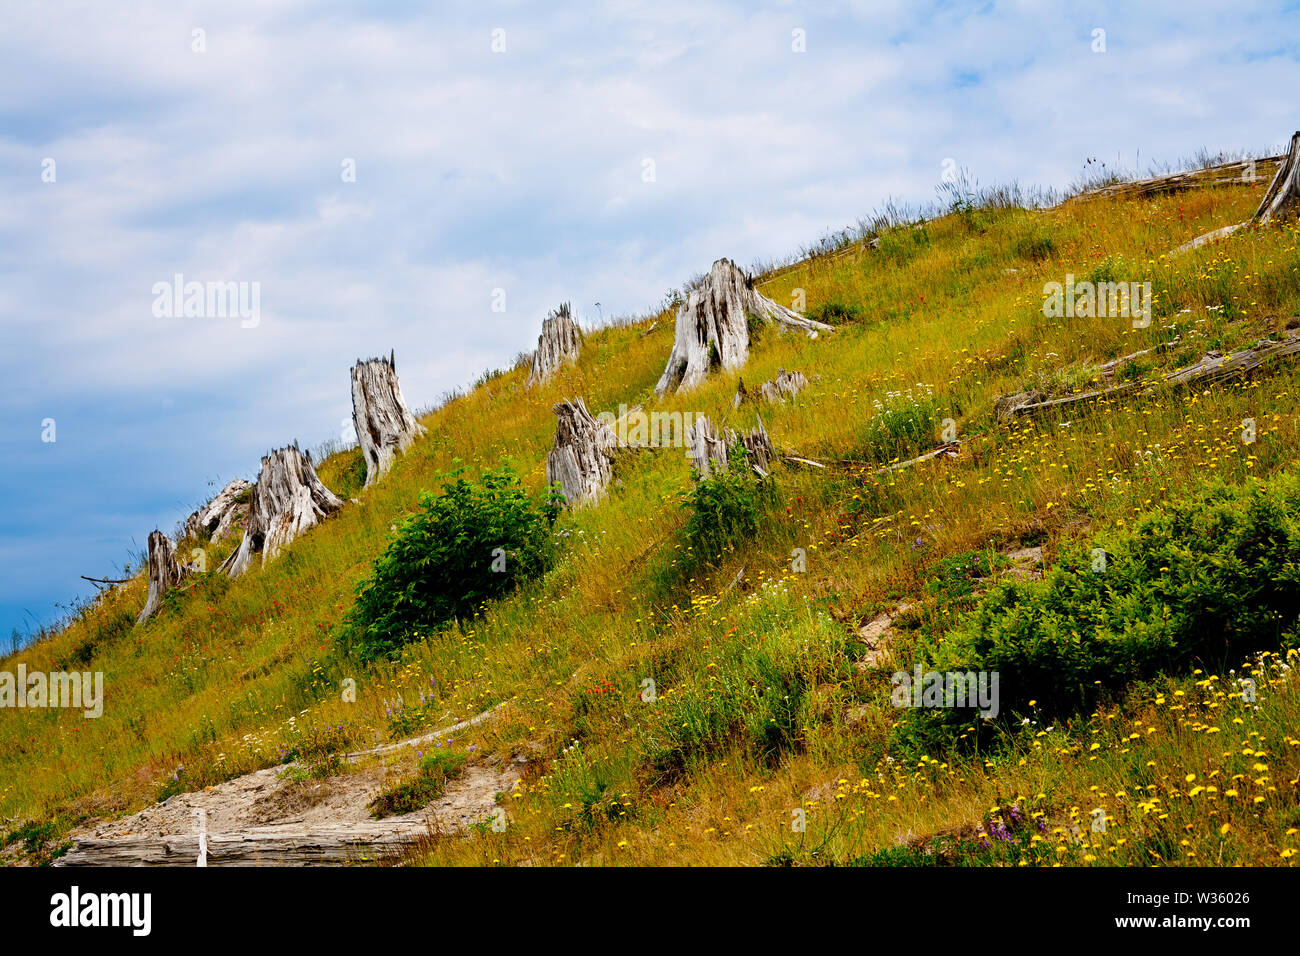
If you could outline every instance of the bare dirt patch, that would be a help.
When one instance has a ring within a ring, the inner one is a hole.
[[[203,811],[208,865],[336,863],[392,855],[431,835],[463,832],[493,815],[499,793],[509,793],[520,779],[524,757],[509,763],[493,758],[468,763],[447,785],[443,794],[416,812],[373,820],[368,805],[386,788],[414,774],[417,749],[435,738],[477,723],[477,719],[433,734],[349,756],[345,772],[322,778],[307,776],[305,769],[295,764],[263,769],[196,792],[179,794],[120,820],[90,824],[68,834],[75,846],[58,862],[62,865],[165,863],[194,866],[199,854],[199,810]]]

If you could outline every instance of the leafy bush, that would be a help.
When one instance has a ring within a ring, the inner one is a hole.
[[[834,302],[828,302],[816,306],[806,314],[809,319],[833,325],[843,325],[862,321],[865,317],[863,310],[857,305]]]
[[[1036,228],[1016,238],[1014,245],[1014,252],[1021,258],[1033,261],[1041,261],[1051,258],[1056,252],[1055,242],[1051,234],[1040,228]]]
[[[369,805],[370,812],[375,819],[415,812],[443,794],[447,784],[467,762],[463,752],[440,750],[425,755],[420,763],[417,776],[412,780],[401,783],[384,790]]]
[[[929,579],[924,589],[940,603],[958,601],[972,594],[977,580],[991,577],[996,568],[1007,563],[1005,558],[990,552],[969,551],[943,557],[929,572]]]
[[[369,579],[358,585],[356,603],[346,616],[340,635],[343,645],[362,659],[391,658],[422,629],[436,627],[455,617],[472,616],[486,603],[543,574],[554,564],[555,543],[551,532],[562,500],[556,492],[536,498],[525,492],[517,475],[509,465],[495,471],[485,471],[477,483],[466,479],[461,468],[445,476],[440,496],[427,491],[420,495],[420,510],[403,522],[378,560]]]
[[[644,731],[644,744],[656,771],[670,777],[740,746],[756,760],[774,767],[784,755],[802,750],[811,728],[825,718],[815,698],[818,687],[846,685],[854,673],[847,634],[826,615],[811,615],[799,621],[792,607],[779,596],[771,596],[776,605],[758,605],[735,639],[710,646],[706,664],[685,672],[657,702],[658,720]]]
[[[928,386],[918,386],[905,392],[889,392],[883,400],[875,400],[876,413],[868,423],[861,454],[867,461],[887,462],[897,458],[906,458],[929,449],[934,446],[938,421],[937,405]]]
[[[1116,256],[1108,256],[1093,268],[1089,274],[1088,279],[1092,283],[1128,281],[1129,277],[1124,257]]]
[[[1293,644],[1300,615],[1300,476],[1285,475],[1271,481],[1232,486],[1219,483],[1141,518],[1132,529],[1094,547],[1074,547],[1042,581],[1005,581],[993,589],[943,643],[931,649],[929,668],[939,671],[997,671],[1000,676],[1000,717],[1027,712],[1033,699],[1040,719],[1051,720],[1092,708],[1101,695],[1162,673],[1176,674],[1200,667],[1211,673],[1236,666],[1254,652]],[[970,713],[910,711],[908,734],[915,740],[942,725],[970,719]]]
[[[35,865],[48,865],[54,860],[66,853],[73,845],[70,841],[59,839],[63,832],[62,828],[53,821],[40,822],[30,821],[5,834],[0,840],[0,848],[7,847],[11,844],[21,841],[30,862]]]
[[[685,530],[687,542],[697,560],[708,560],[738,543],[751,538],[757,533],[762,515],[772,499],[773,492],[770,480],[757,480],[747,462],[747,450],[738,441],[729,454],[730,468],[725,472],[715,470],[709,478],[696,477],[691,495],[685,506],[691,511]]]
[[[281,747],[281,762],[300,761],[308,777],[325,778],[339,774],[344,768],[343,756],[355,740],[355,729],[346,724],[340,723],[300,729],[296,727],[292,742],[288,747]]]

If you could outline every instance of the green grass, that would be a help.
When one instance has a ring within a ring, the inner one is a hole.
[[[1300,817],[1300,702],[1287,652],[1132,676],[1067,714],[1001,725],[996,738],[917,746],[900,740],[886,671],[864,666],[856,627],[904,599],[912,604],[894,656],[963,644],[973,606],[985,598],[998,553],[1040,543],[1050,570],[1091,540],[1120,540],[1157,509],[1288,472],[1300,451],[1300,392],[1294,367],[1196,393],[1153,387],[1134,399],[1000,427],[991,416],[995,399],[1033,383],[1081,381],[1106,360],[1178,339],[1130,374],[1148,381],[1209,351],[1277,333],[1300,314],[1296,225],[1252,231],[1175,259],[1165,253],[1198,234],[1250,215],[1259,192],[1242,186],[1143,200],[1077,202],[1042,211],[977,208],[882,233],[879,249],[811,259],[758,284],[776,302],[840,303],[851,320],[815,340],[765,329],[742,374],[760,382],[784,367],[810,376],[801,400],[762,411],[776,447],[836,465],[775,468],[771,502],[733,545],[700,561],[687,531],[694,483],[681,449],[646,450],[619,460],[616,483],[600,504],[558,518],[556,563],[531,584],[421,632],[388,660],[365,663],[342,652],[332,639],[394,532],[459,459],[473,478],[513,459],[530,494],[542,494],[558,399],[581,395],[593,412],[639,403],[749,428],[730,407],[737,376],[719,373],[691,393],[653,398],[673,338],[671,314],[590,333],[581,358],[540,389],[525,389],[526,368],[512,367],[421,418],[427,431],[371,489],[361,487],[353,450],[320,463],[325,483],[356,500],[264,568],[232,581],[204,581],[140,629],[123,626],[144,603],[144,580],[115,589],[63,631],[5,661],[45,669],[76,658],[105,673],[106,713],[94,722],[58,710],[10,712],[0,724],[0,817],[65,831],[71,820],[134,812],[174,786],[197,789],[312,749],[323,770],[344,750],[430,730],[505,702],[467,736],[487,760],[530,755],[503,832],[433,838],[414,863],[571,865],[919,862],[899,845],[971,865],[1293,863]],[[1129,281],[1152,281],[1154,322],[1145,330],[1122,320],[1043,317],[1042,284],[1101,269]],[[1045,828],[985,850],[977,835],[1008,802],[1043,816]],[[941,442],[947,417],[962,440],[961,455],[890,473],[878,469]],[[1234,683],[1249,670],[1260,691],[1246,707]],[[1114,820],[1101,835],[1087,825],[1098,807]],[[1242,418],[1258,423],[1254,444],[1240,442]],[[790,832],[792,810],[807,813],[806,833]],[[339,693],[345,677],[358,683],[355,703]],[[209,567],[234,545],[209,545]]]
[[[412,779],[395,785],[386,789],[370,803],[371,815],[376,819],[415,812],[442,795],[448,782],[459,773],[466,763],[466,754],[454,751],[435,751],[421,758],[416,776]]]

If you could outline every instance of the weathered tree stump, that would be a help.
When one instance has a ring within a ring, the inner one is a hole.
[[[316,474],[309,453],[300,451],[296,443],[272,452],[262,459],[262,465],[253,494],[248,524],[239,547],[220,567],[232,577],[240,575],[250,568],[255,555],[261,554],[263,565],[299,535],[342,508],[343,502],[325,487]]]
[[[762,384],[759,388],[759,393],[765,400],[775,403],[794,397],[808,385],[808,379],[800,372],[788,372],[783,369],[778,369],[777,375],[771,380]]]
[[[547,457],[546,472],[548,484],[559,483],[568,507],[576,508],[598,500],[609,483],[612,473],[612,451],[617,443],[615,434],[609,426],[591,415],[581,397],[573,402],[565,401],[553,406],[558,420],[554,445]]]
[[[533,355],[527,387],[544,384],[561,365],[576,361],[581,351],[582,335],[580,328],[570,315],[570,305],[566,301],[544,321],[537,348]]]
[[[367,361],[358,361],[351,371],[353,422],[367,468],[365,486],[368,487],[388,469],[397,455],[403,452],[424,430],[406,407],[395,370],[395,353],[390,353],[389,359],[373,358]]]
[[[733,409],[738,409],[745,403],[753,400],[753,395],[746,387],[741,377],[738,376],[737,389],[733,397],[732,404]]]
[[[148,537],[148,578],[149,582],[147,601],[136,621],[137,625],[144,623],[158,610],[167,591],[178,584],[188,575],[188,568],[180,564],[176,559],[174,547],[169,537],[159,530],[154,530]]]
[[[815,338],[820,331],[832,331],[833,327],[807,318],[763,296],[754,289],[753,280],[726,258],[717,260],[699,288],[692,290],[677,312],[674,344],[664,371],[656,387],[656,395],[695,387],[715,368],[726,371],[742,367],[747,360],[750,340],[749,323],[752,319],[798,330]]]
[[[209,503],[189,516],[184,524],[184,535],[188,538],[198,538],[205,535],[214,542],[222,539],[246,519],[249,512],[252,483],[242,479],[235,479],[227,484]]]
[[[698,416],[686,435],[692,464],[702,478],[710,478],[714,469],[724,473],[728,470],[730,450],[739,440],[747,452],[747,462],[759,477],[767,477],[776,454],[760,417],[757,418],[757,427],[747,433],[739,433],[728,427],[719,434],[713,430],[712,422],[705,416]]]
[[[1291,212],[1296,205],[1300,203],[1300,130],[1293,134],[1289,149],[1253,217],[1251,221],[1262,225]]]

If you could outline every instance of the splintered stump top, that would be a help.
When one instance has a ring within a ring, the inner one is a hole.
[[[815,338],[820,331],[831,331],[833,327],[807,318],[763,296],[754,289],[753,280],[726,258],[717,260],[701,285],[690,293],[677,312],[674,343],[666,367],[656,387],[656,395],[691,388],[702,382],[713,369],[729,370],[741,368],[749,358],[749,318],[797,330]]]
[[[597,500],[603,493],[612,475],[611,451],[617,442],[610,426],[590,415],[582,398],[572,402],[562,402],[553,407],[557,417],[557,429],[554,445],[547,457],[546,470],[548,484],[559,483],[568,507],[577,507]]]
[[[395,369],[395,356],[391,355],[388,359],[378,358],[358,362],[351,370],[353,421],[359,444],[362,450],[367,470],[365,485],[369,487],[390,467],[397,455],[403,452],[424,430],[408,409],[403,398]]]
[[[544,321],[537,348],[533,355],[527,386],[531,387],[545,383],[562,364],[575,362],[580,354],[582,343],[582,333],[576,322],[570,316],[570,305],[566,301]]]
[[[232,577],[240,575],[252,565],[254,556],[260,554],[263,564],[302,533],[342,508],[343,502],[325,487],[316,474],[309,453],[301,452],[296,444],[272,452],[262,459],[262,467],[253,493],[248,525],[239,547],[222,566]]]

